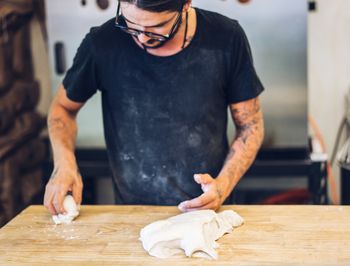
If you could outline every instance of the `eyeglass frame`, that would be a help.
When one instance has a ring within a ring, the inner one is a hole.
[[[130,27],[121,25],[120,22],[118,22],[121,17],[125,20],[125,18],[122,13],[120,15],[120,1],[118,1],[117,14],[116,12],[115,27],[116,27],[129,34],[136,37],[140,35],[141,34],[143,34],[151,39],[156,40],[159,42],[164,42],[169,40],[173,37],[172,34],[174,34],[181,23],[182,15],[182,10],[183,6],[182,6],[177,18],[170,31],[167,35],[164,35],[147,31],[143,31]],[[134,31],[132,32],[128,31],[130,30]]]

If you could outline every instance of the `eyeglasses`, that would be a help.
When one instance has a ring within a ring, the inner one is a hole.
[[[155,40],[159,42],[164,42],[172,38],[174,33],[176,33],[177,30],[181,22],[181,18],[182,12],[181,14],[182,8],[180,10],[176,20],[171,29],[169,33],[166,35],[145,31],[143,31],[129,27],[126,24],[124,16],[120,13],[120,2],[119,2],[116,15],[115,26],[120,29],[127,33],[137,37],[138,35],[143,34],[149,38],[153,40]]]

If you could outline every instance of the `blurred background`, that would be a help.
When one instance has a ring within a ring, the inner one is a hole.
[[[236,204],[350,204],[350,198],[350,146],[349,142],[350,112],[350,0],[193,0],[193,6],[214,11],[238,20],[245,30],[250,42],[257,71],[266,89],[261,97],[265,119],[266,136],[263,146],[256,160],[230,197],[230,202]],[[46,119],[50,103],[72,61],[80,42],[91,27],[100,25],[115,15],[118,0],[0,0],[0,227],[30,204],[42,204],[45,185],[50,177],[53,166],[46,126]],[[84,182],[83,204],[114,204],[113,189],[105,148],[99,92],[80,111],[78,118],[78,134],[76,154]],[[234,138],[234,127],[231,122],[228,126],[228,138]]]

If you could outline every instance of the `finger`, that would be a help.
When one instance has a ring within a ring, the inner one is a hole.
[[[56,215],[58,214],[55,209],[51,198],[50,200],[44,203],[45,207],[47,208],[51,215]]]
[[[208,174],[195,174],[194,177],[195,181],[202,186],[201,187],[201,188],[203,192],[208,192],[210,189],[210,187],[213,183],[214,179]]]
[[[209,202],[209,203],[203,206],[195,208],[192,208],[184,209],[183,212],[189,212],[193,211],[206,210],[214,210],[214,212],[217,208],[214,202]]]
[[[218,211],[220,209],[221,205],[221,203],[217,200],[213,200],[215,201],[212,201],[205,205],[197,208],[189,208],[184,210],[184,212],[196,211],[197,210],[209,210],[209,209],[214,211]]]
[[[212,182],[213,180],[213,178],[208,174],[195,174],[194,176],[194,180],[199,184],[208,184]]]
[[[53,205],[53,193],[48,189],[47,188],[44,196],[44,206],[47,208],[51,215],[57,215],[57,213]]]
[[[215,200],[215,196],[213,194],[209,193],[203,193],[198,197],[191,200],[185,201],[179,204],[179,206],[178,206],[180,210],[183,209],[198,208],[203,206],[214,200]]]
[[[66,213],[66,212],[63,205],[64,199],[68,191],[68,189],[61,189],[60,191],[56,191],[54,198],[53,204],[55,208],[57,213]]]
[[[80,208],[80,207],[82,200],[82,196],[83,184],[81,183],[76,183],[78,184],[74,184],[73,187],[72,194],[75,201],[78,207],[79,210]]]

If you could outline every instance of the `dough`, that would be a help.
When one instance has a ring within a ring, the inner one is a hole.
[[[214,250],[219,246],[215,241],[226,233],[232,232],[233,228],[240,226],[243,222],[243,218],[235,212],[231,210],[227,210],[220,213],[217,213],[211,210],[202,210],[185,213],[171,217],[166,220],[162,220],[151,223],[142,229],[140,233],[140,239],[145,250],[151,255],[160,258],[167,258],[177,254],[185,252],[185,256],[203,257],[211,259],[217,259],[217,252]]]
[[[77,208],[77,206],[74,199],[71,195],[67,195],[64,200],[63,205],[67,213],[65,214],[60,214],[52,216],[52,218],[55,224],[61,224],[63,223],[68,224],[72,222],[79,214],[79,212]]]

